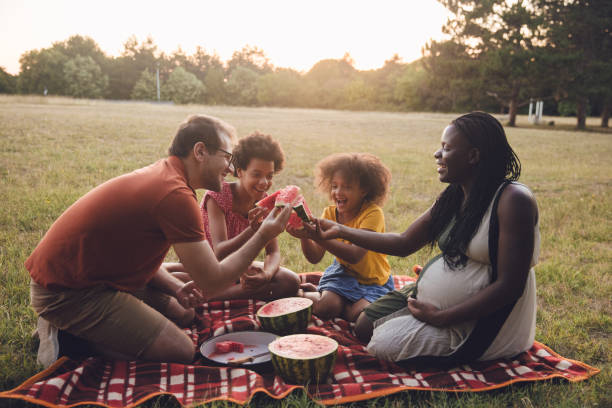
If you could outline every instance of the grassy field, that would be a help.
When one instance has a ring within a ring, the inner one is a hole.
[[[433,156],[443,129],[456,114],[357,112],[291,109],[160,105],[0,95],[0,390],[9,390],[40,370],[35,361],[36,343],[30,338],[36,320],[29,306],[28,275],[22,264],[54,220],[76,199],[103,181],[148,164],[164,155],[178,124],[191,113],[207,113],[228,120],[242,137],[257,129],[280,140],[287,157],[286,169],[275,178],[275,185],[300,184],[314,213],[319,213],[328,201],[313,188],[313,169],[316,161],[333,152],[366,151],[376,154],[389,166],[393,175],[391,196],[384,208],[388,231],[403,231],[415,217],[425,210],[443,187],[437,180]],[[409,403],[419,406],[548,406],[611,406],[612,270],[611,266],[612,204],[612,134],[598,127],[599,118],[589,118],[587,133],[572,130],[575,118],[555,119],[556,126],[527,126],[527,117],[519,117],[517,128],[507,129],[508,136],[523,165],[522,181],[534,191],[540,208],[542,243],[540,262],[536,269],[538,292],[537,339],[566,357],[579,360],[602,369],[602,373],[582,383],[550,382],[512,386],[495,392],[467,395],[417,392],[403,393],[354,406],[403,407]],[[323,269],[331,260],[328,254],[319,265],[309,265],[300,252],[298,241],[283,233],[280,240],[285,265],[298,272]],[[432,253],[425,249],[407,258],[390,258],[394,274],[407,274],[414,263],[424,263]],[[283,404],[258,396],[251,406],[269,405],[286,407],[315,406],[303,393],[294,393]],[[175,406],[167,397],[145,405],[150,406]]]

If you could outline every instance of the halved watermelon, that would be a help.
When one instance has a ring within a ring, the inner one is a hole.
[[[257,311],[257,317],[262,327],[267,331],[282,335],[305,332],[312,314],[312,300],[300,297],[289,297],[280,299],[267,303]]]
[[[338,343],[334,340],[325,336],[309,334],[297,334],[279,338],[268,345],[273,365],[277,374],[281,376],[287,383],[295,384],[318,383],[324,382],[330,373],[335,363],[338,347]]]

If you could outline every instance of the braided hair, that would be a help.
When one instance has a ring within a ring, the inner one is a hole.
[[[492,116],[484,112],[471,112],[455,119],[451,123],[461,135],[465,137],[472,146],[479,150],[479,160],[476,166],[476,177],[466,200],[464,200],[464,191],[458,183],[452,183],[440,194],[431,210],[432,223],[430,227],[431,245],[433,246],[454,216],[456,221],[449,233],[448,239],[442,249],[445,262],[452,268],[463,266],[467,263],[466,251],[470,241],[476,232],[497,188],[504,181],[515,181],[519,179],[521,168],[520,161],[508,142],[504,129],[500,122]]]

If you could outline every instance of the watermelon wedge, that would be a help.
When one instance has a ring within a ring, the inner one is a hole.
[[[283,206],[290,203],[294,210],[291,215],[287,225],[296,229],[303,229],[303,222],[311,222],[312,214],[307,205],[303,196],[300,192],[300,187],[293,185],[289,185],[273,193],[256,203],[256,206],[270,210],[277,206]]]
[[[281,193],[281,189],[269,195],[256,203],[256,206],[263,208],[269,209],[270,210],[274,208],[277,196]]]
[[[280,194],[276,197],[275,206],[283,206],[288,204],[292,206],[296,205],[298,201],[301,196],[300,187],[293,185],[289,185],[278,191]]]

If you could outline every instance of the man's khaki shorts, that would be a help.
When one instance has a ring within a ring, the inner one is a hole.
[[[91,342],[103,348],[124,354],[139,357],[152,343],[158,336],[168,319],[164,316],[170,300],[169,296],[155,289],[148,287],[132,295],[104,285],[81,289],[70,289],[50,290],[31,280],[30,287],[31,306],[39,315],[58,328]]]

